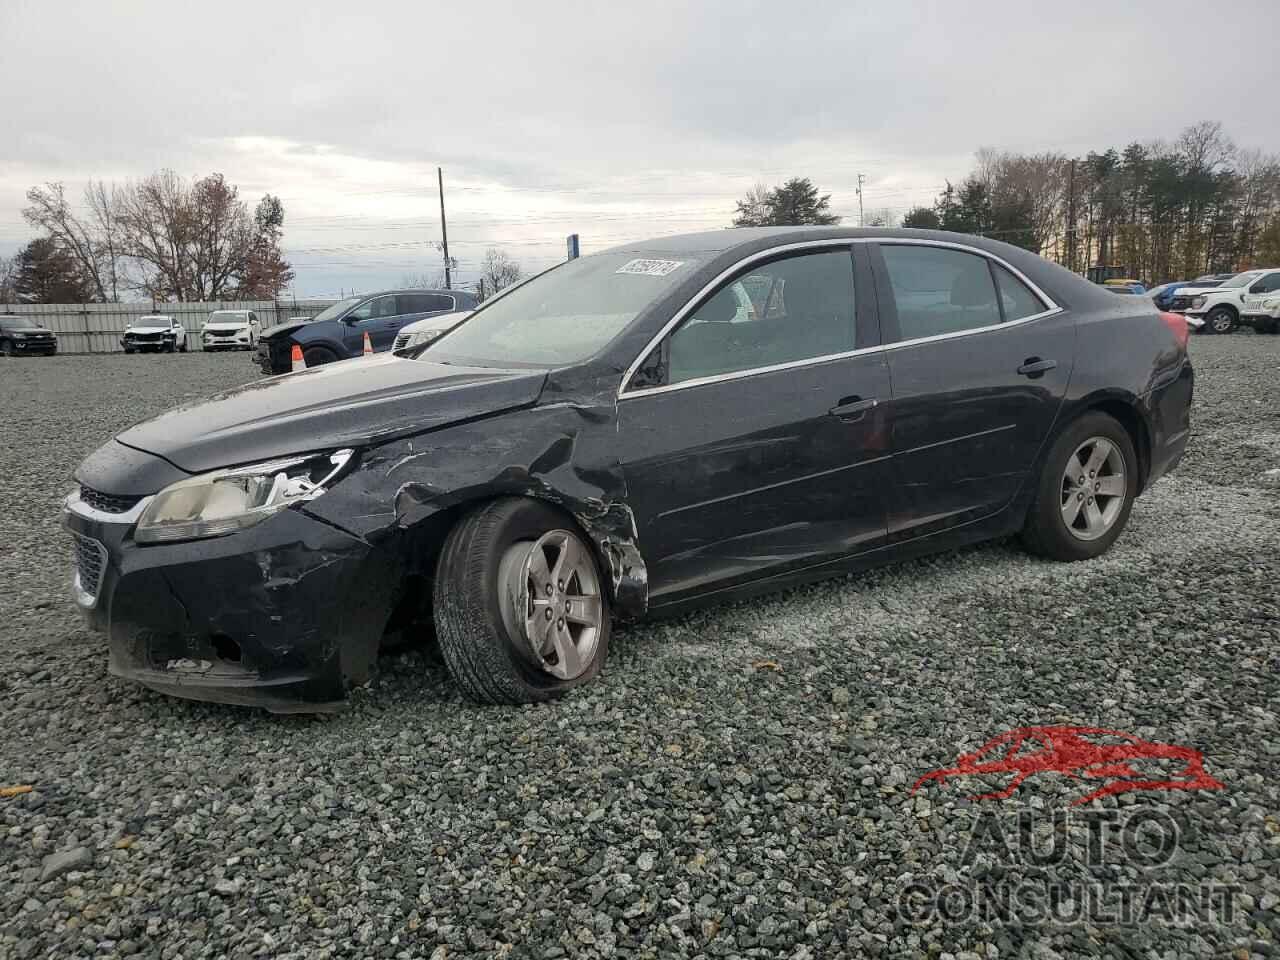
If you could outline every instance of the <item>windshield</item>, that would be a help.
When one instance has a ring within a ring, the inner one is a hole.
[[[364,297],[351,297],[332,305],[313,317],[312,322],[329,320],[338,318],[348,310],[364,300]]]
[[[24,317],[11,316],[0,318],[0,322],[6,329],[36,329],[37,325],[30,320]]]
[[[1238,274],[1220,285],[1224,288],[1233,288],[1245,286],[1261,275],[1262,271],[1256,271],[1252,272]]]
[[[232,311],[215,311],[210,316],[210,323],[224,323],[247,324],[248,320],[248,315],[244,313]]]
[[[566,365],[592,356],[626,327],[640,311],[689,275],[697,264],[692,258],[668,259],[637,257],[633,252],[582,257],[553,268],[501,296],[422,352],[418,359],[485,367]]]

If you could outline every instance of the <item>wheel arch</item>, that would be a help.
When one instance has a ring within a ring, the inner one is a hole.
[[[592,515],[572,509],[563,499],[539,490],[479,489],[466,494],[399,531],[392,542],[399,556],[401,585],[390,618],[392,623],[415,618],[430,618],[431,591],[443,546],[450,531],[469,514],[497,500],[514,498],[531,500],[551,510],[563,519],[566,526],[590,545],[612,610],[620,619],[631,619],[644,613],[647,605],[647,575],[633,538],[619,534],[610,518],[621,507],[633,532],[630,511],[620,504],[600,515]],[[643,595],[637,598],[636,580],[644,585]],[[411,598],[415,594],[421,599],[420,604]],[[426,589],[413,590],[415,583]]]

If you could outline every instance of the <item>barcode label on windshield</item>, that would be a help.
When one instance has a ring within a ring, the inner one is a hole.
[[[633,259],[616,270],[617,274],[628,274],[661,277],[668,275],[683,265],[685,261],[676,261],[656,259]]]

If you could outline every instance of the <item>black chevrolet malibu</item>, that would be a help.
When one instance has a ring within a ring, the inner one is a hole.
[[[501,295],[416,355],[358,359],[264,380],[125,430],[82,463],[64,515],[76,547],[75,596],[94,626],[107,633],[113,673],[180,696],[300,711],[334,706],[369,675],[388,628],[430,617],[451,675],[468,695],[483,702],[543,701],[592,678],[602,668],[614,620],[668,612],[1019,532],[1029,549],[1064,562],[1104,553],[1124,529],[1135,497],[1178,462],[1187,443],[1193,378],[1183,323],[1138,298],[1121,298],[1023,250],[988,240],[928,231],[764,227],[658,239],[567,262]]]

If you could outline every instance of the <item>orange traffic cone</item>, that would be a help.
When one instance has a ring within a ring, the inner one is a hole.
[[[291,372],[295,372],[306,369],[306,365],[300,345],[294,344],[292,348],[291,359]]]
[[[368,332],[365,332],[363,339],[363,355],[370,355],[374,352]]]

